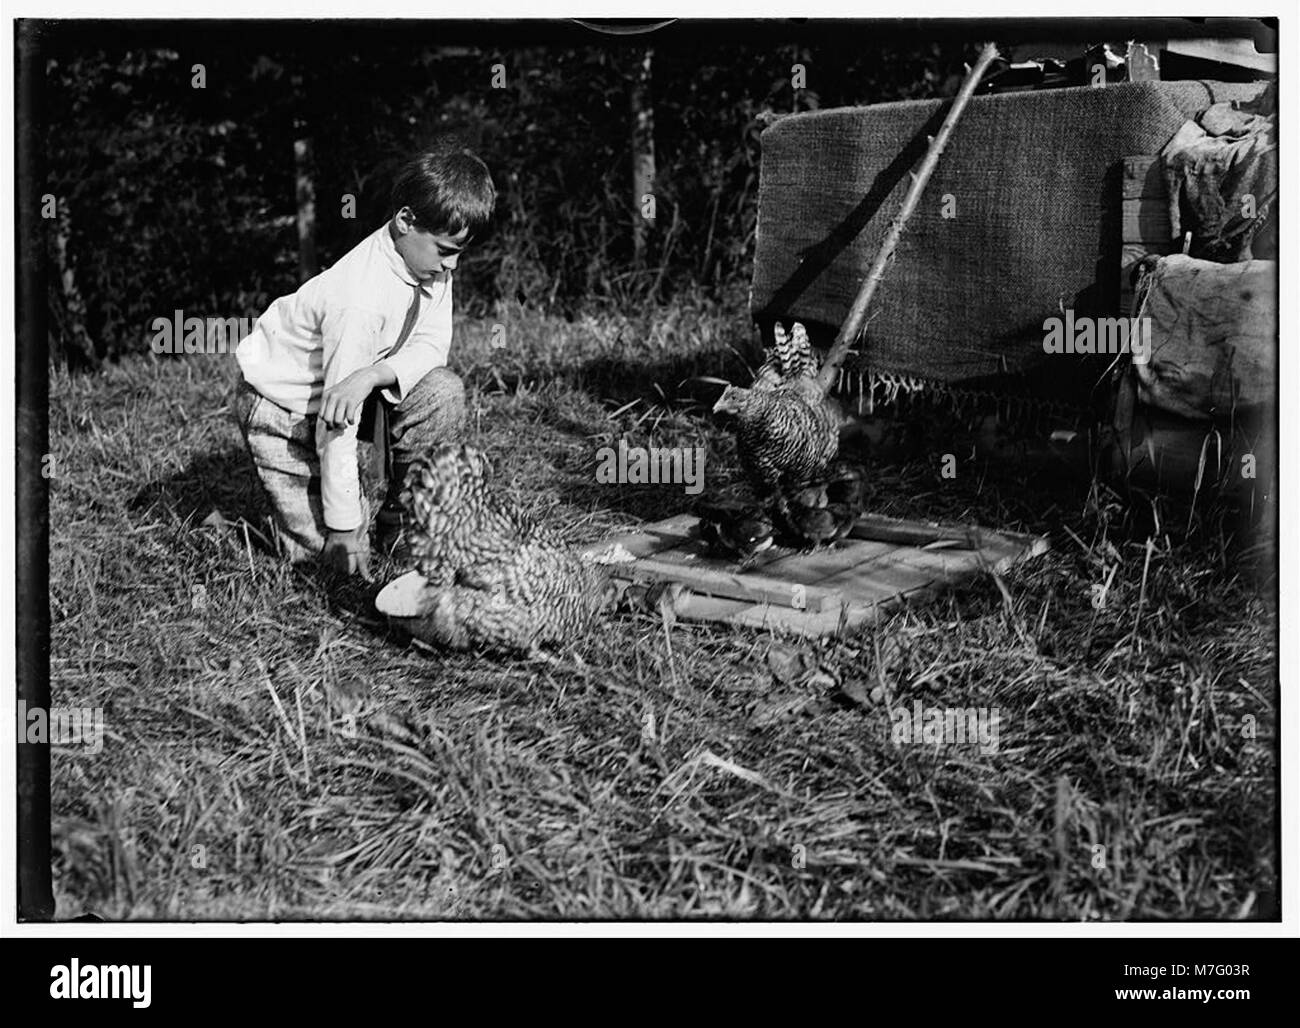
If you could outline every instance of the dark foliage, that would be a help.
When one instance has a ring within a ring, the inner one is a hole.
[[[649,36],[611,36],[560,24],[388,25],[269,23],[67,23],[40,27],[45,66],[46,186],[65,213],[63,259],[52,237],[52,353],[89,348],[71,335],[90,338],[94,359],[147,349],[153,319],[180,309],[203,317],[253,317],[298,283],[294,140],[311,140],[318,258],[327,266],[384,219],[392,173],[401,159],[441,133],[454,132],[478,150],[492,169],[500,193],[494,230],[461,266],[458,303],[481,314],[503,302],[569,315],[592,305],[624,305],[669,298],[682,290],[729,296],[748,279],[754,238],[760,133],[768,117],[797,110],[945,94],[956,88],[967,43],[882,33],[878,27],[761,23],[737,30],[682,22]],[[632,196],[630,74],[651,49],[657,217],[640,261],[633,255],[632,224],[642,215]],[[68,270],[83,304],[70,303],[61,272]],[[791,84],[795,64],[805,66],[806,89]],[[194,88],[195,66],[202,64],[206,82]],[[492,86],[495,65],[504,72],[504,87]]]

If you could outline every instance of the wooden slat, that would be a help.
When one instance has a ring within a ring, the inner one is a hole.
[[[1122,246],[1119,271],[1119,315],[1131,317],[1134,297],[1131,281],[1133,266],[1148,254],[1164,255],[1177,252],[1181,246],[1172,237],[1168,208],[1166,187],[1160,169],[1159,157],[1150,155],[1127,157],[1123,159],[1121,199],[1122,212],[1121,239]]]
[[[680,583],[697,592],[755,603],[764,603],[792,608],[798,600],[802,602],[802,609],[821,611],[840,608],[844,598],[837,590],[747,573],[732,573],[715,569],[648,558],[624,566],[633,576]]]
[[[788,583],[816,585],[828,575],[856,563],[873,558],[891,549],[889,545],[846,541],[831,547],[818,549],[810,552],[774,545],[745,562],[743,574],[777,578]],[[711,553],[707,545],[698,538],[692,538],[680,545],[647,554],[647,558],[676,567],[707,564],[712,567],[740,573],[739,561],[731,561]]]
[[[682,514],[646,527],[638,531],[619,536],[584,548],[581,552],[585,554],[599,553],[615,545],[620,545],[634,556],[641,557],[682,545],[690,540],[697,518],[689,514]]]
[[[763,565],[762,571],[765,575],[807,582],[820,582],[829,576],[861,563],[875,559],[895,549],[888,544],[851,540],[810,552],[782,549],[776,559]]]
[[[1173,239],[1167,202],[1162,198],[1142,197],[1124,200],[1122,206],[1122,229],[1121,242],[1126,243],[1167,243]]]
[[[929,551],[900,548],[873,561],[861,564],[825,579],[825,585],[843,588],[852,594],[859,585],[870,583],[895,591],[907,591],[933,582],[950,580],[953,576],[977,570],[981,567],[979,555],[971,551]]]
[[[1142,198],[1148,198],[1164,200],[1167,194],[1161,170],[1161,161],[1157,155],[1128,157],[1123,159],[1122,188],[1121,199],[1126,200]]]
[[[679,565],[701,564],[707,562],[716,562],[703,541],[697,538],[693,538],[677,546],[660,550],[646,555],[645,559],[651,559],[658,562]]]
[[[851,595],[867,595],[880,602],[895,598],[902,598],[918,591],[949,582],[950,575],[931,569],[917,567],[902,560],[871,566],[861,565],[833,578],[828,581]]]
[[[858,520],[850,534],[852,538],[892,543],[920,547],[939,541],[947,541],[957,543],[969,549],[977,549],[981,544],[981,531],[975,526],[957,526],[905,521],[880,515],[864,514]]]
[[[791,608],[768,605],[752,605],[724,598],[697,595],[687,592],[679,598],[675,610],[678,616],[688,620],[719,621],[743,627],[787,632],[806,637],[821,637],[857,628],[875,618],[884,607],[859,603],[849,603],[841,610],[822,612],[799,611]]]
[[[931,551],[901,550],[878,561],[860,565],[825,580],[824,585],[841,589],[846,596],[856,597],[866,593],[891,592],[901,599],[907,599],[932,592],[984,570],[1001,570],[1018,560],[1031,555],[1034,548],[1013,544],[996,552],[953,550]]]
[[[983,543],[979,549],[893,547],[873,560],[858,564],[825,579],[823,585],[841,587],[850,595],[853,591],[843,586],[845,582],[880,573],[885,581],[892,570],[900,567],[916,570],[940,579],[945,579],[986,569],[1001,570],[1020,559],[1046,552],[1048,542],[1040,537],[992,532],[985,529],[982,533]]]

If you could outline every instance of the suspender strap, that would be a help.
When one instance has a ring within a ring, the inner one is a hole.
[[[373,394],[369,401],[372,415],[368,440],[374,446],[372,468],[377,476],[390,480],[392,472],[392,459],[389,447],[389,431],[388,408],[381,395]],[[402,348],[411,334],[419,316],[422,298],[421,287],[417,284],[398,339],[386,357],[395,356]]]

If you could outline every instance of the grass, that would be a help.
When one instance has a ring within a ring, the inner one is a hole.
[[[1274,580],[1229,515],[1208,510],[1185,538],[1132,536],[1123,506],[1102,489],[1028,471],[1013,451],[984,448],[956,417],[913,416],[895,444],[873,449],[871,509],[890,514],[969,520],[1051,536],[1049,555],[895,615],[857,636],[822,643],[664,620],[652,611],[625,612],[554,664],[419,652],[391,636],[368,604],[376,589],[281,566],[237,526],[266,513],[224,400],[236,370],[232,357],[196,356],[168,361],[132,360],[91,377],[52,372],[51,603],[53,703],[104,708],[107,736],[101,754],[58,746],[53,763],[58,915],[117,919],[767,918],[832,919],[1248,919],[1277,917]],[[461,323],[453,363],[471,384],[472,440],[492,453],[506,489],[577,543],[685,508],[680,489],[595,484],[595,451],[617,442],[707,446],[708,492],[735,482],[732,441],[677,385],[695,373],[743,378],[744,319],[682,305],[638,315],[557,322],[513,312],[499,351],[488,323]],[[924,705],[999,709],[998,749],[893,742],[890,711]],[[943,452],[959,456],[956,480],[938,475]],[[1104,607],[1093,606],[1094,586],[1109,582]],[[203,525],[214,510],[237,527]]]

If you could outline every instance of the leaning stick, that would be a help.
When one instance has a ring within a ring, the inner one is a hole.
[[[818,384],[825,395],[837,377],[837,368],[857,340],[863,326],[870,303],[900,240],[902,232],[935,168],[953,130],[974,91],[988,68],[998,55],[994,43],[985,45],[978,59],[968,74],[937,134],[929,138],[927,151],[919,166],[911,175],[911,184],[894,219],[883,240],[867,275],[818,375]]]

